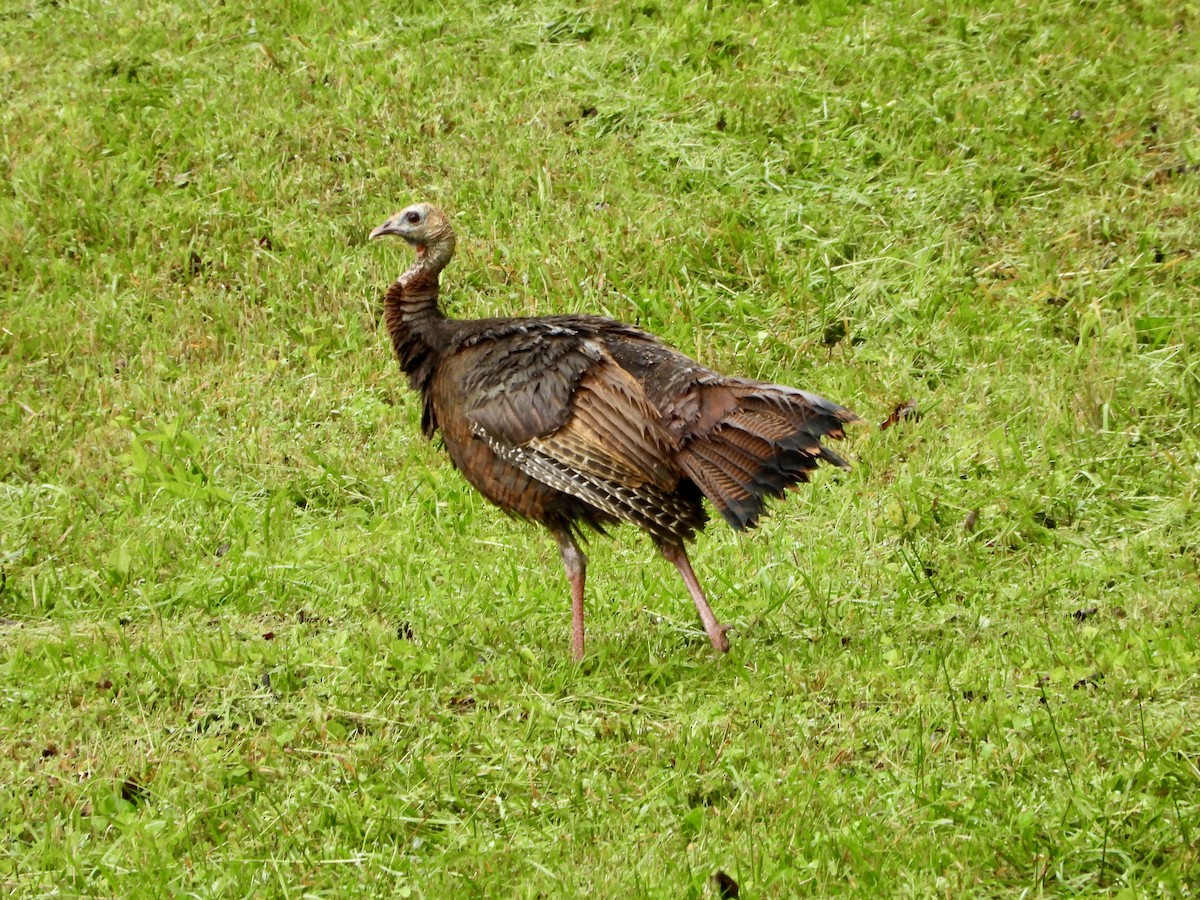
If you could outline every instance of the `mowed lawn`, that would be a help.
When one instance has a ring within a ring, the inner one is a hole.
[[[242,3],[10,0],[0,19],[0,889],[17,897],[726,897],[855,896],[1189,896],[1200,887],[1200,9],[1186,2],[865,3],[469,2]],[[419,413],[381,329],[381,292],[411,259],[403,243],[365,241],[387,214],[420,199],[446,207],[461,236],[442,299],[457,316],[593,311],[640,324],[711,367],[816,390],[866,418],[840,447],[854,471],[824,471],[744,536],[715,521],[692,554],[719,617],[733,624],[731,654],[716,658],[674,571],[633,528],[590,542],[588,657],[570,661],[568,588],[553,541],[481,500],[418,430]]]

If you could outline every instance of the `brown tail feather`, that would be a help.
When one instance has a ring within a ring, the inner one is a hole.
[[[791,486],[809,480],[809,474],[822,461],[844,468],[849,467],[838,455],[821,444],[821,437],[843,438],[842,423],[858,420],[853,413],[816,395],[773,385],[742,383],[739,401],[707,434],[695,436],[678,454],[679,464],[734,529],[743,530],[754,526],[763,512],[768,497],[779,497]]]

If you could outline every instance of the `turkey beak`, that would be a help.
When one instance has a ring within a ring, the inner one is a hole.
[[[402,234],[399,229],[392,219],[389,219],[373,230],[369,236],[369,241],[381,236],[391,234],[398,235]]]

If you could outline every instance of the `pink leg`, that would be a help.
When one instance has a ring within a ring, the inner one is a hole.
[[[660,549],[664,557],[676,567],[689,591],[707,633],[714,648],[721,653],[727,653],[730,645],[726,633],[730,626],[718,624],[692,568],[685,549],[683,545],[661,544]]]
[[[572,656],[577,661],[581,661],[584,655],[584,590],[586,567],[586,558],[569,532],[555,530],[554,533],[571,587],[572,615]]]

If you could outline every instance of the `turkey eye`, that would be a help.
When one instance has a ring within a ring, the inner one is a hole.
[[[419,212],[411,211],[404,216],[407,223],[414,225],[419,223],[421,219]]]

